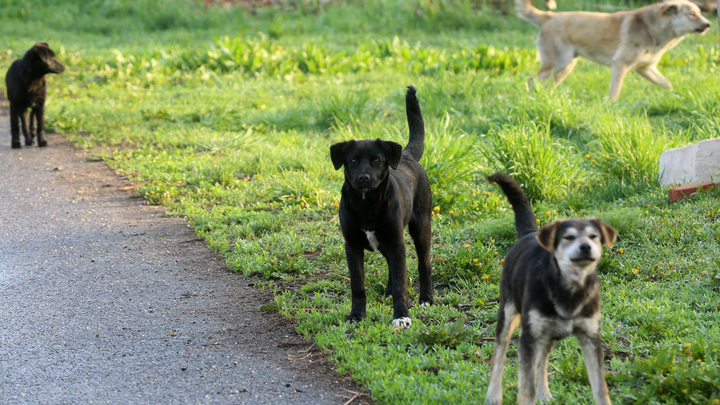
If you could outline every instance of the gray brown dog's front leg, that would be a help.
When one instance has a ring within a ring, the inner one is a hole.
[[[485,404],[496,405],[502,404],[503,390],[503,385],[502,383],[507,359],[506,355],[511,336],[519,324],[520,316],[513,303],[507,303],[499,310],[496,331],[496,339],[494,351],[492,358],[491,377],[485,400]]]
[[[592,390],[594,399],[596,405],[611,405],[609,394],[604,374],[604,357],[602,347],[601,339],[598,334],[592,335],[582,332],[578,332],[577,337],[583,351],[583,355],[586,365],[588,376]]]
[[[530,331],[525,322],[523,322],[523,328],[518,349],[518,405],[534,405],[537,399],[535,385],[535,354],[537,350],[536,343],[530,335]]]
[[[36,131],[38,143],[38,146],[43,147],[47,146],[47,142],[45,138],[44,117],[44,107],[36,107],[32,109],[32,112],[35,117],[36,124],[37,128]],[[32,132],[32,126],[31,129]]]
[[[349,271],[352,297],[352,306],[351,311],[347,318],[350,323],[358,322],[365,318],[366,314],[366,291],[364,283],[365,279],[364,270],[364,251],[362,247],[354,247],[347,243],[345,245],[346,257]]]
[[[549,389],[548,376],[547,371],[550,354],[556,343],[553,339],[545,342],[539,342],[536,347],[538,348],[535,354],[535,372],[537,400],[543,402],[553,397]]]

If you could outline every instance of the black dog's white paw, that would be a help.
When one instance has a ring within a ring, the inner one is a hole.
[[[392,320],[392,325],[395,327],[407,328],[410,327],[412,323],[411,318],[407,317],[403,317]]]
[[[425,301],[421,301],[419,304],[420,307],[428,307],[432,305],[432,302]]]

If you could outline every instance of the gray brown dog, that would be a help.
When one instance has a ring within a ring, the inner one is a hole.
[[[336,170],[344,167],[345,181],[342,188],[339,212],[340,225],[345,241],[345,251],[349,270],[352,296],[352,307],[347,321],[357,322],[366,317],[366,293],[364,281],[364,250],[380,251],[387,261],[389,272],[385,295],[393,297],[394,315],[393,326],[406,327],[411,325],[408,308],[406,253],[404,230],[407,225],[417,252],[420,289],[419,300],[421,305],[433,304],[433,292],[430,261],[432,197],[428,178],[422,166],[418,163],[423,154],[425,134],[424,124],[415,88],[409,85],[406,96],[406,111],[410,134],[408,143],[404,149],[398,143],[380,140],[352,140],[332,145],[330,149],[332,162]]]
[[[518,351],[518,404],[525,405],[552,398],[548,384],[547,369],[550,353],[556,342],[573,334],[577,337],[582,348],[595,403],[609,405],[610,401],[604,374],[602,345],[600,335],[601,319],[599,281],[596,269],[601,257],[602,246],[612,246],[616,239],[616,232],[612,227],[597,219],[561,220],[545,226],[538,231],[536,219],[525,193],[516,181],[504,173],[495,173],[487,179],[501,186],[513,208],[518,241],[507,254],[503,267],[500,285],[500,306],[497,319],[496,344],[492,360],[491,379],[485,400],[487,404],[501,404],[503,392],[502,382],[506,360],[506,353],[511,336],[519,324],[522,329]]]
[[[15,61],[8,70],[5,79],[7,91],[7,97],[10,103],[10,116],[11,124],[12,148],[20,148],[20,126],[25,139],[25,145],[29,146],[34,144],[35,135],[37,132],[38,145],[42,147],[46,146],[44,123],[44,109],[47,90],[45,75],[49,73],[62,73],[66,68],[55,57],[55,53],[50,49],[47,43],[36,43],[22,58]],[[32,109],[28,120],[28,108]]]
[[[702,16],[699,7],[686,0],[673,0],[633,10],[613,13],[581,12],[561,12],[541,11],[532,5],[532,0],[516,0],[516,10],[519,17],[540,27],[536,45],[542,64],[538,74],[540,81],[551,77],[555,85],[560,84],[572,71],[579,56],[599,64],[611,67],[611,76],[609,92],[610,99],[615,100],[619,97],[624,79],[629,70],[633,70],[644,78],[662,87],[672,89],[672,85],[657,69],[657,65],[664,53],[676,46],[689,33],[704,33],[710,26],[710,22]]]

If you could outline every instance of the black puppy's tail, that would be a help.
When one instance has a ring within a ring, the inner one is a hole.
[[[498,184],[502,189],[512,206],[515,216],[515,226],[519,239],[530,233],[537,231],[537,222],[533,212],[532,207],[526,195],[518,182],[508,175],[501,172],[497,172],[488,177],[488,181]]]
[[[407,87],[406,100],[406,111],[409,128],[409,140],[407,145],[404,150],[408,152],[416,161],[419,161],[422,156],[424,151],[425,131],[424,123],[420,107],[419,102],[416,96],[416,90],[414,86],[410,85]]]

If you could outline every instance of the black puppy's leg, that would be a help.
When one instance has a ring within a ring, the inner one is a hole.
[[[576,333],[579,342],[583,350],[583,355],[586,365],[588,376],[591,386],[595,403],[597,405],[611,405],[605,377],[604,366],[604,358],[601,340],[599,333],[589,333],[581,331]]]
[[[29,146],[33,145],[33,138],[30,132],[28,118],[28,113],[27,109],[23,109],[23,110],[19,112],[21,124],[21,128],[25,139],[25,146]]]
[[[37,134],[38,146],[43,147],[47,146],[47,142],[45,138],[44,117],[44,106],[39,106],[41,107],[36,107],[32,109],[33,114],[35,117],[37,125]]]
[[[352,298],[352,306],[351,311],[347,319],[351,323],[360,321],[366,317],[366,291],[364,283],[365,279],[364,274],[364,251],[362,247],[354,247],[345,242],[346,257],[348,265],[350,278]]]
[[[532,335],[528,322],[523,322],[520,343],[518,349],[518,405],[534,405],[536,401],[535,376],[535,354],[538,349],[536,340]]]
[[[431,243],[431,232],[430,219],[429,218],[422,218],[416,221],[411,221],[409,225],[409,232],[414,242],[417,254],[418,262],[419,284],[420,284],[419,305],[431,305],[434,303],[433,298],[433,290],[430,255]]]
[[[512,302],[508,302],[500,307],[497,320],[495,348],[492,358],[491,377],[489,386],[485,400],[485,404],[497,405],[502,404],[503,390],[503,386],[502,382],[506,364],[506,353],[512,335],[520,321],[520,315]]]
[[[19,112],[14,103],[10,103],[10,113],[11,135],[11,148],[21,148],[19,120],[20,120]]]
[[[381,253],[385,256],[392,281],[392,291],[394,311],[394,318],[392,322],[393,326],[405,328],[411,326],[411,320],[409,317],[409,312],[407,303],[408,299],[407,285],[406,252],[405,245],[402,237],[392,239],[400,242],[384,249],[381,245]]]

